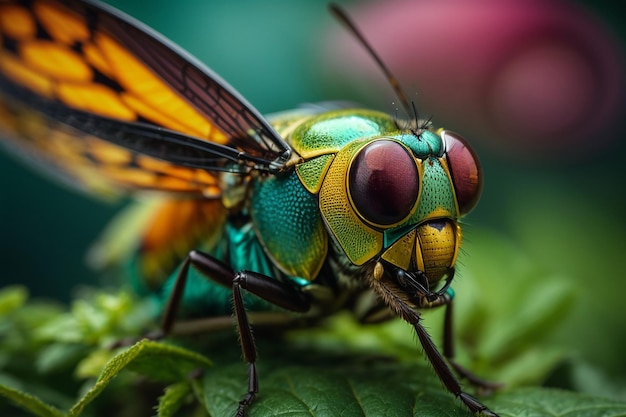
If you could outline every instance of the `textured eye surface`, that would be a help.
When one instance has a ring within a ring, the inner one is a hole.
[[[399,222],[409,214],[417,199],[419,188],[419,176],[416,164],[411,154],[402,146],[396,142],[388,140],[380,140],[367,145],[356,157],[352,163],[349,174],[349,192],[356,209],[361,216],[374,224],[387,225]]]
[[[445,144],[448,162],[459,207],[460,214],[466,214],[474,208],[478,201],[482,190],[483,178],[482,171],[479,160],[473,150],[464,138],[457,134],[449,131],[442,131],[441,136]]]

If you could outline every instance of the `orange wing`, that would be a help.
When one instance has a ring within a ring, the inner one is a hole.
[[[0,134],[8,148],[28,160],[83,188],[94,190],[122,187],[130,189],[154,189],[216,197],[220,192],[216,172],[224,171],[246,174],[253,170],[274,172],[284,167],[290,156],[290,149],[260,114],[226,83],[183,51],[140,23],[107,6],[90,1],[72,0],[0,0]]]

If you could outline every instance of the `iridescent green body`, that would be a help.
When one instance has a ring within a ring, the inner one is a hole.
[[[418,136],[399,128],[391,116],[370,110],[345,109],[317,113],[305,110],[296,110],[271,116],[269,120],[294,151],[289,168],[274,176],[254,175],[249,182],[233,182],[230,174],[223,174],[223,205],[228,208],[228,215],[220,230],[221,238],[208,248],[206,244],[198,246],[232,267],[233,271],[248,270],[262,273],[300,288],[311,295],[317,308],[310,314],[329,313],[342,306],[340,302],[369,289],[362,276],[373,273],[374,264],[381,259],[406,270],[411,268],[425,271],[430,281],[437,282],[445,272],[454,265],[460,241],[460,230],[455,220],[460,216],[450,172],[444,154],[444,144],[438,132],[425,130]],[[395,141],[413,155],[419,176],[419,195],[409,215],[392,225],[376,225],[359,215],[347,189],[350,168],[356,156],[368,145],[379,140]],[[182,307],[196,316],[230,314],[231,291],[191,270]],[[248,311],[277,310],[275,306],[247,293],[246,300]],[[440,260],[426,253],[433,249],[423,236],[434,233],[448,242],[434,244]],[[165,300],[177,273],[173,274],[157,293]],[[444,226],[430,227],[429,221],[445,219]]]

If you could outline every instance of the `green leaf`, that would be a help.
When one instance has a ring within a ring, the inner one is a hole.
[[[489,404],[503,417],[518,417],[523,416],[544,417],[558,417],[562,416],[573,417],[626,417],[626,403],[617,400],[592,396],[560,390],[543,388],[521,388],[510,392],[504,392],[493,399]]]
[[[151,301],[145,300],[138,300],[132,295],[124,290],[115,293],[86,289],[72,303],[70,311],[59,315],[44,326],[39,327],[35,333],[38,339],[47,342],[78,343],[88,345],[104,347],[127,337],[135,337],[152,324],[152,319],[155,315]]]
[[[579,359],[578,360],[569,362],[568,367],[571,384],[574,387],[575,391],[623,400],[626,400],[626,376],[620,374],[613,376],[601,368]]]
[[[164,394],[159,398],[158,409],[158,417],[173,417],[175,414],[181,407],[184,403],[187,397],[191,392],[191,388],[189,382],[181,382],[176,384],[168,386],[165,390]]]
[[[329,417],[334,416],[350,417],[373,416],[468,417],[472,415],[458,399],[444,389],[430,366],[420,356],[412,363],[367,354],[341,355],[316,349],[289,349],[277,342],[258,341],[263,354],[258,363],[260,393],[249,409],[248,417],[287,416]],[[564,391],[542,388],[518,388],[500,392],[491,397],[481,398],[482,402],[503,417],[531,416],[535,417],[580,416],[600,416],[609,417],[626,416],[626,402],[595,397]],[[230,357],[215,358],[217,364],[206,372],[202,380],[204,401],[209,415],[215,417],[233,415],[246,391],[247,364]],[[465,384],[469,394],[473,390]]]
[[[54,407],[45,403],[39,399],[31,395],[4,385],[0,385],[0,395],[10,400],[17,406],[28,411],[34,415],[41,417],[61,417],[64,415],[61,411]]]
[[[0,316],[6,315],[10,312],[15,310],[20,307],[25,303],[28,298],[28,290],[22,286],[16,285],[3,288],[0,291]]]
[[[260,380],[260,394],[249,410],[249,417],[272,416],[453,416],[468,417],[472,416],[459,400],[445,390],[420,351],[411,328],[400,320],[378,325],[360,326],[351,315],[338,315],[317,328],[289,332],[285,338],[264,337],[261,327],[256,330],[260,356],[257,364]],[[125,368],[170,385],[159,399],[157,410],[160,416],[188,415],[202,407],[212,416],[232,415],[247,389],[248,365],[241,360],[241,351],[234,333],[206,335],[209,343],[200,350],[216,360],[216,365],[208,368],[211,362],[202,355],[176,346],[144,340],[118,354],[102,366],[110,353],[97,346],[87,347],[87,357],[80,362],[80,367],[89,367],[89,375],[101,368],[100,376],[95,384],[71,409],[69,416],[78,416],[97,396],[100,401],[91,405],[94,415],[107,411],[98,407],[105,404],[129,415],[147,415],[156,403],[155,388],[161,391],[163,384],[152,385],[146,390],[145,381],[139,385],[134,375],[128,374],[109,385]],[[558,348],[551,350],[542,338],[558,320],[537,320],[535,314],[561,314],[559,284],[545,282],[542,296],[514,291],[522,300],[507,307],[505,295],[495,303],[503,310],[504,318],[487,314],[478,335],[468,332],[474,339],[461,339],[472,355],[490,352],[499,359],[495,363],[503,374],[511,372],[513,381],[530,372],[538,380],[562,355]],[[615,400],[605,400],[573,393],[543,389],[514,389],[480,400],[503,416],[560,416],[565,408],[573,415],[626,416],[626,404]],[[19,375],[20,389],[35,392],[33,382],[46,383],[45,379],[34,380],[32,363],[40,363],[39,370],[57,370],[70,357],[62,340],[53,339],[38,348],[39,362],[31,360],[26,379]],[[62,413],[29,394],[25,394],[13,388],[5,388],[0,394],[35,415],[57,417]],[[522,338],[505,328],[502,334],[492,336],[496,322],[505,325],[515,311],[529,322],[517,323]],[[440,326],[436,311],[425,315],[424,324],[434,333]],[[467,285],[457,296],[473,298],[475,289]],[[206,368],[200,379],[189,379],[190,373],[199,368]],[[51,390],[60,388],[53,375],[47,382]],[[540,279],[534,274],[528,275],[520,268],[519,278]],[[474,321],[461,314],[461,329]],[[188,402],[192,392],[199,403],[190,409]],[[517,350],[513,343],[526,343],[528,348]],[[49,403],[58,404],[47,395],[41,395]],[[510,348],[512,357],[499,354]],[[493,363],[483,357],[488,369]],[[468,310],[459,309],[455,312],[471,314]],[[15,312],[30,308],[28,303]],[[494,308],[489,303],[480,308]],[[0,351],[7,346],[0,344]]]
[[[199,367],[206,367],[212,365],[211,361],[199,354],[182,348],[143,339],[110,360],[103,370],[95,384],[77,403],[69,412],[69,416],[78,416],[83,410],[122,370],[128,368],[150,377],[162,380],[180,380],[188,377],[189,372]]]
[[[248,417],[271,416],[385,416],[434,416],[438,415],[471,416],[461,403],[443,389],[433,371],[421,357],[413,363],[399,362],[392,358],[362,354],[342,355],[321,349],[285,349],[285,345],[275,341],[258,341],[262,356],[257,364],[260,381],[260,394],[249,410]],[[202,379],[204,400],[209,415],[214,417],[233,415],[246,391],[247,365],[233,355],[231,349],[231,358],[217,358],[215,367],[207,371]]]
[[[54,372],[61,369],[70,368],[76,364],[77,360],[89,352],[85,346],[77,344],[56,343],[58,344],[52,344],[40,350],[37,360],[35,364],[37,371],[43,374]]]

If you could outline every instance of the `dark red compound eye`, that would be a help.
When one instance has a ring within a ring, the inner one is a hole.
[[[482,170],[478,158],[471,147],[464,138],[457,134],[449,131],[444,131],[440,134],[444,142],[449,166],[461,216],[472,210],[476,205],[479,199],[482,189],[483,179]]]
[[[419,188],[419,173],[414,159],[410,152],[397,142],[386,140],[379,140],[368,145],[356,156],[350,168],[348,188],[355,208],[361,216],[371,223],[382,225],[388,225],[396,223],[404,219],[410,212],[417,200]]]

